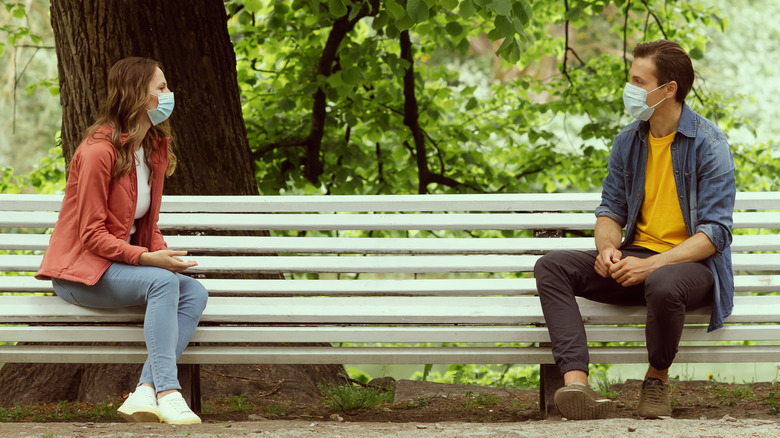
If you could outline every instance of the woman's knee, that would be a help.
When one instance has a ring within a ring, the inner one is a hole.
[[[202,310],[205,309],[208,299],[208,292],[204,286],[197,280],[181,274],[178,274],[180,289],[180,293],[182,300],[186,299],[192,302],[194,305]]]
[[[149,293],[168,296],[178,296],[179,292],[179,280],[174,272],[164,269],[158,268],[153,271],[153,274],[149,276],[148,280],[149,284]]]

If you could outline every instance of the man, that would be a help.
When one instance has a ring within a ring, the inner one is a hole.
[[[596,210],[595,251],[554,251],[545,256],[534,266],[537,287],[552,343],[553,354],[566,385],[555,393],[554,403],[563,416],[570,419],[602,419],[613,409],[611,401],[602,397],[587,386],[589,358],[584,327],[574,296],[611,304],[647,306],[646,339],[649,362],[637,410],[639,417],[654,418],[672,415],[668,394],[668,370],[676,354],[687,310],[713,305],[708,332],[720,328],[733,307],[733,277],[730,252],[732,216],[735,194],[734,163],[725,136],[713,123],[690,109],[684,100],[693,85],[694,73],[690,57],[677,43],[664,40],[638,44],[633,52],[634,60],[623,96],[627,111],[638,120],[624,128],[614,140],[608,163],[608,175],[603,182],[602,201]],[[621,245],[622,230],[625,226],[626,234]]]

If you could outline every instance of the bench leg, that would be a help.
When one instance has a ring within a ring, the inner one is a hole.
[[[563,378],[556,364],[540,364],[540,411],[547,416],[558,411],[557,410],[554,405],[554,399],[553,399],[555,391],[563,386]]]
[[[202,408],[201,403],[200,372],[199,364],[178,364],[178,379],[182,387],[182,396],[188,403],[193,412],[197,413],[201,413]]]

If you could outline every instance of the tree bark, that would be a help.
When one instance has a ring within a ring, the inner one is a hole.
[[[242,117],[236,72],[235,55],[229,38],[223,2],[216,0],[201,0],[187,3],[153,0],[52,0],[51,5],[52,24],[58,57],[63,124],[62,128],[63,152],[68,163],[80,141],[84,130],[94,122],[107,91],[107,71],[113,63],[128,56],[148,57],[161,62],[171,89],[176,94],[176,107],[171,118],[178,164],[176,172],[166,182],[165,193],[196,195],[216,194],[251,195],[258,193],[250,150]]]
[[[185,3],[167,0],[51,0],[51,19],[57,53],[63,118],[62,128],[63,154],[68,164],[82,139],[83,131],[94,122],[107,93],[107,73],[113,63],[128,56],[148,57],[161,62],[171,89],[176,95],[176,107],[171,118],[178,164],[176,171],[166,182],[165,193],[188,195],[258,195],[252,159],[241,111],[234,52],[228,35],[224,3],[219,0],[199,0]],[[108,396],[133,390],[140,373],[140,364],[7,364],[0,369],[0,406],[11,407],[16,403],[69,401],[102,402]],[[307,367],[281,365],[276,367],[275,375],[284,374],[283,369],[295,376],[308,369],[313,381],[333,381],[344,367]],[[210,397],[220,394],[204,394]]]

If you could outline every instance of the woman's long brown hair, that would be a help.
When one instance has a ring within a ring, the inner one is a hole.
[[[108,125],[111,129],[110,141],[116,150],[117,159],[112,176],[117,179],[130,173],[134,165],[132,145],[140,140],[144,150],[144,160],[151,172],[149,182],[154,177],[154,170],[151,164],[151,155],[157,142],[152,139],[161,139],[172,136],[169,121],[167,120],[155,126],[150,127],[144,138],[141,138],[140,126],[142,119],[148,117],[146,107],[149,96],[148,86],[157,68],[162,68],[158,62],[151,59],[138,57],[129,57],[116,62],[110,69],[108,77],[108,96],[101,109],[96,122],[85,131],[84,139],[97,139],[96,134],[101,126]],[[168,160],[166,176],[170,176],[175,169],[177,160],[172,148],[172,142],[168,142]],[[123,133],[127,133],[128,137],[123,143],[121,139]]]

